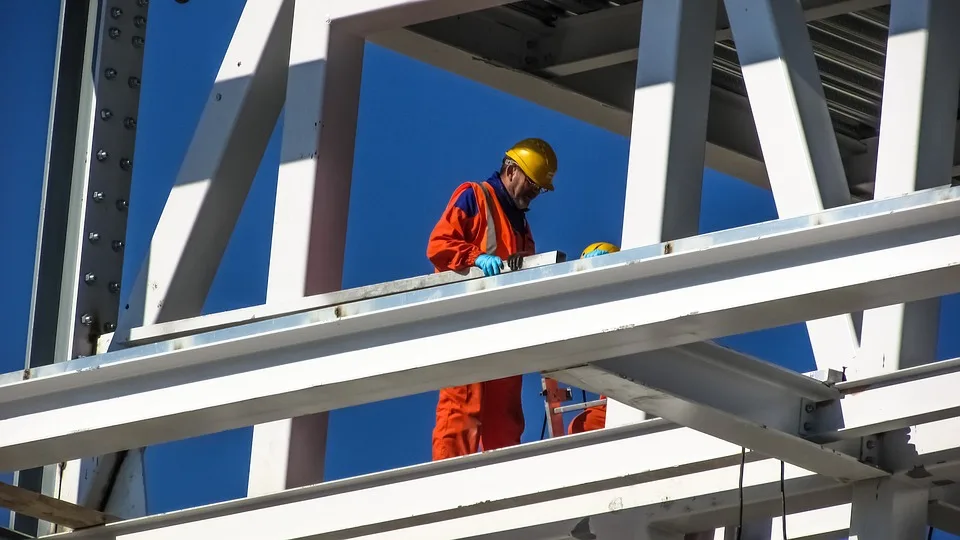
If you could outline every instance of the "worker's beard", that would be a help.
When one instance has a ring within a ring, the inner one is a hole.
[[[517,197],[513,197],[514,203],[517,208],[521,210],[525,210],[528,209],[531,199],[527,197],[523,196],[519,196]]]

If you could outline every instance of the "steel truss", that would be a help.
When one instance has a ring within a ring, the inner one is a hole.
[[[928,524],[960,534],[960,408],[960,359],[934,363],[941,296],[960,291],[960,189],[952,186],[960,65],[956,58],[960,5],[953,0],[808,0],[646,0],[585,18],[642,12],[638,46],[576,39],[577,22],[561,25],[563,43],[574,43],[535,74],[494,66],[428,36],[423,24],[504,14],[498,0],[259,0],[247,3],[125,309],[117,305],[145,16],[146,0],[65,2],[32,320],[31,354],[25,370],[0,376],[0,469],[22,469],[19,485],[95,509],[95,527],[62,533],[62,537],[123,539],[243,537],[255,530],[258,538],[580,538],[672,540],[722,537],[724,528],[742,524],[747,538],[778,538],[785,517],[788,537],[920,540]],[[447,273],[342,292],[340,285],[364,39],[376,40],[631,135],[622,252],[568,263],[556,252],[529,259],[523,270],[491,278]],[[459,384],[533,371],[609,396],[608,429],[335,482],[322,483],[327,410]],[[138,447],[255,424],[248,499],[144,518]],[[838,132],[835,117],[857,113],[837,104],[835,80],[825,86],[806,24],[841,13],[891,4],[879,136],[858,141]],[[281,108],[285,117],[267,305],[201,317],[199,313]],[[781,219],[697,236],[703,163],[771,187]],[[806,321],[819,372],[801,375],[708,342],[712,338]],[[732,37],[763,163],[737,150],[741,127],[712,85],[716,41]],[[548,79],[636,61],[632,119]],[[54,527],[18,516],[20,531],[45,535]],[[850,194],[868,178],[874,200]],[[121,486],[113,480],[124,467],[135,482]],[[76,526],[49,509],[37,517]],[[735,119],[718,135],[716,118]]]

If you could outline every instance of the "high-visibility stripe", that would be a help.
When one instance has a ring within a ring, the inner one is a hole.
[[[485,251],[487,255],[495,255],[497,246],[496,224],[492,212],[492,206],[494,203],[490,189],[486,183],[478,183],[483,193],[485,201],[485,210],[487,222],[487,229]]]

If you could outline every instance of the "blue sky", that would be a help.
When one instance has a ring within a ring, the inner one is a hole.
[[[365,59],[343,286],[352,287],[431,272],[424,255],[426,238],[453,189],[462,181],[482,179],[497,167],[503,151],[514,141],[533,135],[548,139],[560,155],[557,191],[537,200],[529,218],[540,250],[559,249],[574,257],[590,242],[619,240],[629,141],[621,137],[372,45],[368,45]],[[0,267],[0,326],[6,330],[0,342],[0,371],[20,370],[24,356],[57,25],[58,0],[6,0],[0,3],[0,67],[6,75],[0,87],[0,185],[0,230],[5,231],[6,264]],[[123,282],[132,283],[244,4],[243,0],[193,1],[186,5],[158,1],[151,4]],[[326,463],[328,480],[428,461],[436,392],[332,412]],[[249,428],[151,447],[147,454],[148,507],[151,514],[245,496],[251,432]],[[204,310],[210,313],[264,302],[280,140],[276,130]],[[771,193],[709,170],[705,177],[701,231],[716,230],[776,218]],[[796,325],[721,340],[725,344],[799,371],[815,369],[804,326]],[[539,438],[543,412],[538,375],[525,378],[526,441]],[[960,357],[960,335],[941,338],[940,358]],[[945,301],[944,326],[955,319],[957,301]]]

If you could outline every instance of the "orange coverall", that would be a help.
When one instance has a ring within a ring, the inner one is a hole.
[[[587,408],[573,419],[568,427],[568,434],[578,433],[605,428],[606,404]],[[600,398],[603,399],[605,397],[601,395]]]
[[[498,256],[505,261],[512,254],[519,252],[535,253],[535,244],[523,210],[518,209],[507,192],[498,174],[494,174],[483,184],[468,182],[457,187],[428,239],[427,256],[437,272],[466,269],[472,266],[479,255],[486,253]],[[521,397],[522,375],[442,389],[439,396],[432,439],[432,459],[437,460],[475,453],[481,448],[488,450],[519,444],[524,425]]]

